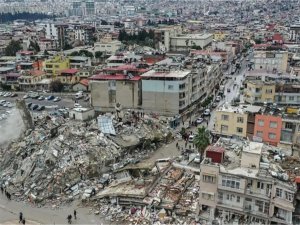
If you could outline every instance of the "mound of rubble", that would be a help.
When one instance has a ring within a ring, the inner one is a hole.
[[[8,192],[12,194],[13,198],[24,201],[29,201],[39,205],[49,204],[56,206],[62,203],[70,201],[76,198],[85,198],[90,196],[103,188],[103,183],[100,178],[104,172],[119,169],[131,163],[136,163],[147,156],[160,146],[161,141],[173,135],[171,130],[161,121],[157,119],[144,116],[135,120],[129,117],[120,122],[120,120],[116,120],[113,115],[109,115],[112,120],[116,135],[112,135],[104,134],[99,128],[97,120],[86,122],[78,122],[58,116],[43,115],[35,120],[35,129],[27,131],[23,138],[17,142],[11,144],[9,148],[5,149],[0,152],[0,184],[4,185]]]

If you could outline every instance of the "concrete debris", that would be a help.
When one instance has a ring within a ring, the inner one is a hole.
[[[116,135],[110,135],[99,131],[97,120],[86,122],[80,122],[67,119],[57,115],[45,115],[35,118],[33,130],[27,130],[26,133],[19,142],[12,143],[8,148],[0,151],[0,184],[4,185],[14,198],[20,201],[28,201],[39,206],[47,204],[57,207],[63,203],[71,201],[75,198],[85,200],[91,198],[110,184],[116,183],[116,179],[111,172],[124,168],[128,164],[134,165],[143,159],[160,146],[162,141],[166,141],[164,137],[168,135],[173,135],[173,130],[167,126],[158,119],[149,117],[141,117],[131,112],[125,115],[123,119],[117,118],[111,114],[104,115],[112,125]],[[150,216],[147,211],[141,211],[145,218]],[[120,208],[108,210],[111,212],[118,212]],[[141,186],[150,181],[145,180],[139,184]],[[129,182],[126,178],[123,182]],[[100,214],[104,209],[100,209]]]

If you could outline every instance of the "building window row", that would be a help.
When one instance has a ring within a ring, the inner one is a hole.
[[[228,176],[222,176],[222,185],[223,187],[227,187],[231,188],[240,189],[240,179],[238,178],[236,178]]]
[[[288,201],[293,202],[294,194],[290,192],[286,191],[282,190],[284,189],[276,188],[276,197],[280,198],[285,199]]]

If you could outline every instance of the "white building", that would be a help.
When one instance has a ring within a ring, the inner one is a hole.
[[[181,36],[171,37],[170,40],[170,49],[174,51],[186,51],[192,48],[193,47],[199,46],[202,49],[206,48],[206,47],[212,43],[213,39],[213,34],[209,34],[203,33],[205,34],[190,34]]]
[[[122,45],[122,43],[121,42],[117,40],[112,40],[114,41],[106,42],[100,42],[94,43],[94,52],[99,51],[105,53],[109,55],[112,55],[116,53],[116,51],[120,49]]]
[[[46,27],[46,39],[58,40],[58,39],[57,26],[56,28],[54,23],[47,23],[45,29]]]

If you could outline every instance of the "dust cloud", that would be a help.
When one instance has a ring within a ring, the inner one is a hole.
[[[8,116],[7,114],[7,119],[1,120],[0,123],[0,148],[4,148],[12,141],[18,138],[23,131],[24,133],[24,124],[20,113],[18,109],[14,108],[10,109],[6,110],[11,112]],[[0,116],[6,111],[0,111]]]

